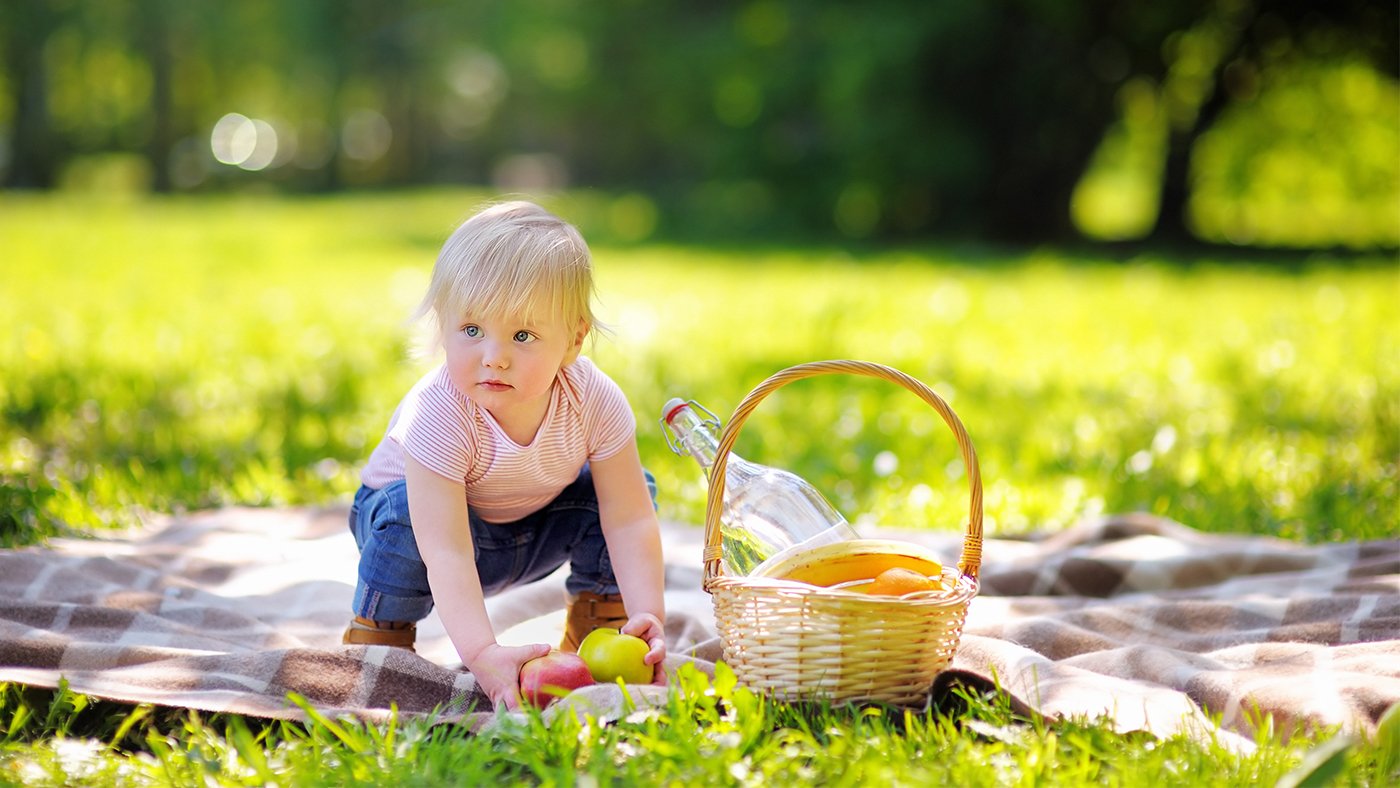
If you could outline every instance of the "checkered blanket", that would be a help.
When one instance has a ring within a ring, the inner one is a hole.
[[[1161,518],[1132,515],[1099,519],[1037,541],[989,540],[983,555],[982,592],[972,604],[957,657],[932,694],[955,682],[1007,692],[1017,709],[1054,716],[1110,717],[1117,729],[1205,735],[1243,746],[1268,715],[1276,729],[1331,725],[1370,731],[1388,707],[1400,701],[1400,540],[1308,546],[1266,538],[1205,535]],[[419,654],[377,646],[341,646],[357,557],[341,510],[278,510],[236,508],[162,520],[134,532],[93,540],[59,540],[44,548],[0,551],[0,680],[54,688],[64,679],[75,691],[114,700],[291,719],[305,714],[289,697],[294,693],[324,713],[383,719],[395,708],[401,716],[428,714],[478,727],[494,719],[434,616],[419,626]],[[701,530],[667,523],[663,536],[666,549],[669,668],[688,662],[710,672],[721,652],[708,595],[701,588]],[[557,642],[563,621],[563,570],[544,581],[491,598],[487,606],[503,643]],[[615,686],[576,691],[567,705],[607,718],[627,707]],[[866,535],[920,541],[954,562],[961,542],[957,535],[884,530]],[[664,688],[635,688],[632,703],[661,702]]]

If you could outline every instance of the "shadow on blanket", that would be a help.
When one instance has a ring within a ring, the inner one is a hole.
[[[1243,746],[1265,714],[1280,731],[1300,726],[1334,726],[1370,732],[1387,708],[1400,701],[1400,540],[1312,546],[1266,538],[1205,535],[1159,517],[1132,515],[1095,520],[1038,541],[988,540],[981,595],[973,602],[956,661],[933,691],[943,694],[951,682],[1006,691],[1017,709],[1053,716],[1111,717],[1117,729],[1214,736]],[[143,529],[100,540],[57,540],[48,547],[0,551],[0,680],[54,688],[65,678],[74,691],[112,700],[292,719],[303,714],[287,697],[295,692],[323,711],[383,719],[395,705],[402,716],[439,711],[442,718],[480,727],[495,716],[474,710],[484,701],[434,616],[420,626],[419,655],[382,647],[346,647],[337,642],[347,614],[356,556],[341,510],[274,510],[237,508],[164,519]],[[709,598],[700,588],[701,529],[669,523],[666,527],[669,668],[689,661],[708,673],[721,654]],[[543,581],[487,600],[502,642],[557,642],[563,619],[563,570]],[[617,687],[594,687],[575,693],[569,701],[603,718],[623,709]],[[961,535],[885,530],[868,534],[921,542],[955,562]],[[637,701],[662,702],[664,688],[643,688]]]

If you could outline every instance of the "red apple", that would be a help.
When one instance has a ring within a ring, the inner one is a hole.
[[[555,650],[544,656],[532,659],[522,666],[519,678],[519,682],[522,699],[531,706],[542,709],[554,700],[565,696],[575,689],[595,683],[588,666],[578,655]]]

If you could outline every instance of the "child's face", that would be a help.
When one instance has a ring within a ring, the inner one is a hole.
[[[583,324],[570,326],[557,316],[506,317],[468,314],[446,327],[443,339],[449,376],[461,392],[501,420],[517,413],[530,413],[528,406],[542,404],[560,368],[576,357],[586,333]]]

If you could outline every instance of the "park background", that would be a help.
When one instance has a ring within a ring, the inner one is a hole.
[[[1136,8],[1110,3],[678,3],[205,2],[38,0],[0,7],[0,176],[1,316],[0,535],[24,543],[61,528],[130,522],[143,511],[343,500],[399,395],[424,368],[407,325],[440,240],[481,202],[505,194],[537,198],[580,225],[597,249],[603,319],[615,329],[591,350],[632,396],[645,463],[663,479],[663,515],[698,522],[701,476],[667,453],[654,415],[669,396],[695,397],[724,416],[750,386],[788,364],[846,356],[901,366],[954,402],[982,452],[991,534],[1055,528],[1094,512],[1148,509],[1209,530],[1243,529],[1311,540],[1388,533],[1396,524],[1398,425],[1395,250],[1400,241],[1400,115],[1395,8],[1387,4],[1214,1]],[[852,518],[958,528],[962,473],[932,414],[865,383],[811,383],[766,405],[739,451],[808,474]]]
[[[613,237],[894,239],[966,236],[1031,244],[1085,238],[1347,249],[1396,248],[1398,11],[1386,3],[1202,0],[1152,5],[1093,2],[911,2],[823,3],[764,0],[714,3],[544,0],[497,3],[336,1],[30,0],[0,8],[0,182],[9,187],[131,193],[324,192],[463,183],[534,193],[597,188],[612,196],[608,221],[596,229]]]
[[[580,226],[594,249],[605,335],[589,350],[631,398],[643,461],[658,477],[663,518],[699,524],[705,492],[700,469],[668,452],[656,417],[670,396],[693,397],[723,416],[766,375],[811,359],[854,358],[891,364],[930,384],[964,420],[981,457],[989,537],[1052,532],[1099,513],[1149,511],[1206,531],[1267,535],[1309,543],[1391,538],[1400,530],[1400,265],[1400,13],[1394,3],[1196,0],[1168,3],[1015,0],[845,3],[519,0],[515,2],[17,0],[0,6],[0,546],[24,546],[219,506],[345,506],[396,402],[432,361],[414,354],[420,329],[408,324],[441,241],[472,210],[503,195],[533,197]],[[1102,722],[1027,720],[986,699],[967,698],[966,729],[940,716],[790,709],[723,692],[686,693],[679,716],[629,768],[739,782],[738,765],[758,777],[984,784],[1011,776],[1048,785],[1168,780],[1272,785],[1330,732],[1295,737],[1261,724],[1256,754],[1118,735]],[[607,776],[632,727],[540,729],[480,740],[441,728],[323,724],[275,728],[0,684],[0,783],[122,782],[136,771],[169,781],[239,782],[243,767],[302,784],[476,774],[573,782],[577,763]],[[910,394],[877,380],[804,380],[767,399],[745,426],[738,452],[806,475],[854,522],[958,531],[967,517],[967,476],[943,422]],[[1396,746],[1333,747],[1352,785],[1394,774]],[[76,762],[69,742],[99,743]]]

